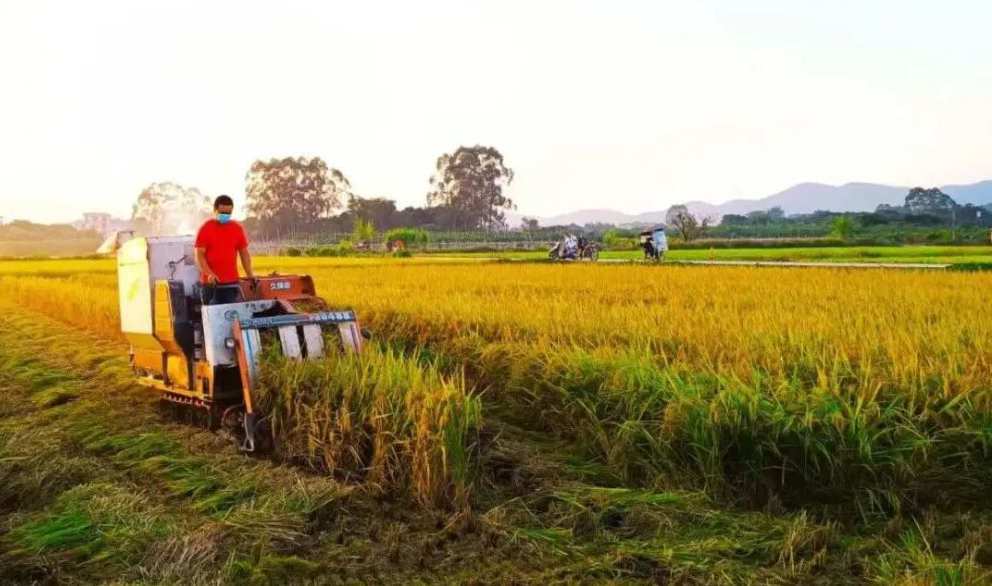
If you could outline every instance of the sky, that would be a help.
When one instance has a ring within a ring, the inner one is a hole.
[[[992,178],[992,1],[839,0],[469,1],[293,2],[0,0],[0,216],[47,222],[72,221],[88,210],[126,216],[141,189],[152,182],[172,181],[243,202],[245,172],[253,160],[289,156],[318,156],[345,173],[358,195],[390,197],[402,205],[424,205],[436,158],[465,144],[497,147],[517,176],[507,191],[522,214],[551,215],[583,208],[609,208],[631,213],[664,209],[673,203],[763,197],[800,182],[868,181],[901,185],[968,183]]]

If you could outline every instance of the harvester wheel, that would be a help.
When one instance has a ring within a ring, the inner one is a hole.
[[[224,410],[221,416],[221,425],[225,428],[231,430],[240,430],[243,426],[245,411],[244,405],[233,405]]]
[[[268,453],[274,444],[270,425],[267,418],[246,413],[244,404],[227,407],[221,416],[221,426],[230,433],[240,451],[248,453]]]

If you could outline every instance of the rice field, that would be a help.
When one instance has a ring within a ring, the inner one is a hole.
[[[979,584],[989,578],[992,526],[985,507],[992,483],[992,320],[984,310],[992,274],[570,264],[566,265],[482,263],[465,260],[260,258],[255,270],[310,273],[321,295],[334,306],[354,308],[374,336],[369,352],[359,358],[338,356],[300,365],[274,360],[263,369],[264,402],[277,430],[276,458],[381,499],[399,499],[425,515],[447,515],[466,531],[481,522],[542,555],[577,555],[586,582],[659,580],[662,572],[674,583],[802,583]],[[0,262],[0,303],[71,326],[118,347],[116,277],[112,260]],[[775,536],[774,553],[740,556],[738,547],[763,552],[748,524]],[[169,530],[153,524],[137,526],[143,535]],[[622,529],[610,528],[610,511],[620,511]],[[11,532],[14,540],[31,542],[26,529]],[[702,518],[722,520],[708,534]],[[72,492],[61,506],[72,507],[81,496]],[[635,517],[653,529],[632,529]],[[592,572],[608,558],[610,572]],[[717,534],[731,541],[717,548]]]

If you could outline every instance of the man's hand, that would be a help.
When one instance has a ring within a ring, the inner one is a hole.
[[[251,256],[246,246],[239,249],[238,252],[246,276],[250,281],[252,290],[257,290],[258,280],[254,274]]]
[[[197,266],[201,271],[203,273],[207,275],[207,284],[212,285],[217,285],[219,281],[218,277],[209,266],[206,260],[206,249],[202,247],[196,247],[195,252],[195,261]]]

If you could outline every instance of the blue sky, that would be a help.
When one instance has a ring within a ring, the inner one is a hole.
[[[486,144],[499,148],[518,175],[510,191],[522,213],[551,214],[593,206],[631,212],[654,210],[692,198],[718,202],[737,197],[760,197],[802,181],[861,181],[928,185],[968,182],[992,178],[992,2],[806,1],[705,1],[585,2],[0,2],[0,216],[67,222],[85,211],[106,210],[122,216],[145,184],[167,180],[242,197],[245,171],[254,158],[316,154],[347,174],[360,195],[392,197],[404,205],[422,205],[436,156],[461,145]]]

